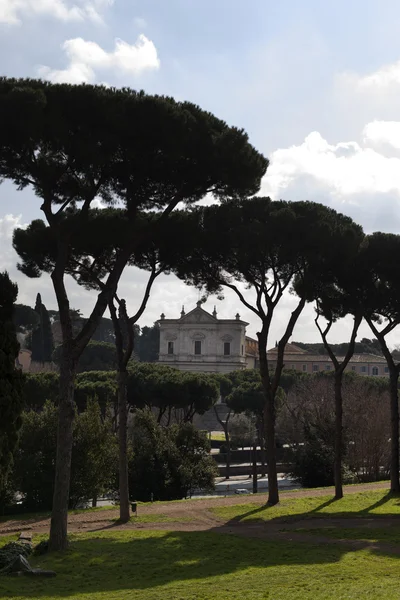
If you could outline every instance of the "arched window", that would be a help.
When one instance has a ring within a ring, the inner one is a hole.
[[[378,367],[373,367],[372,370],[372,375],[377,376],[379,374],[379,370]]]

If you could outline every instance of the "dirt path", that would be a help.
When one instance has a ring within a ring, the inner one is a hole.
[[[257,507],[267,503],[267,494],[261,494],[244,498],[237,496],[222,498],[209,498],[176,502],[139,505],[138,510],[139,517],[153,516],[160,521],[150,522],[135,520],[123,525],[117,523],[119,511],[115,508],[109,510],[87,511],[69,516],[69,532],[89,532],[109,530],[131,530],[138,529],[184,531],[213,531],[219,533],[241,535],[263,539],[292,541],[317,544],[325,543],[334,544],[343,544],[353,549],[366,548],[376,548],[395,554],[400,554],[400,548],[395,544],[383,542],[376,543],[363,540],[335,539],[321,535],[298,531],[300,529],[346,528],[371,527],[400,527],[400,518],[395,517],[341,518],[333,517],[306,519],[300,517],[286,522],[268,521],[255,523],[223,520],[209,510],[216,507],[230,506],[249,502]],[[49,532],[50,520],[47,516],[41,519],[13,519],[5,520],[0,523],[0,536],[28,530],[34,534]],[[332,489],[321,489],[319,490],[289,491],[282,494],[283,498],[314,497],[332,495]],[[365,491],[388,489],[388,483],[368,484],[346,488],[345,495]]]

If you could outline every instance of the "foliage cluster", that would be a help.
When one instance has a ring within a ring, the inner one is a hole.
[[[23,406],[22,391],[22,379],[20,371],[16,367],[16,361],[19,349],[19,345],[17,341],[15,325],[13,321],[14,307],[18,292],[18,286],[11,281],[7,272],[1,272],[0,277],[0,496],[5,494],[8,475],[13,462],[13,455],[18,439],[18,434],[21,424],[21,414]]]
[[[162,427],[151,412],[144,410],[135,412],[134,425],[132,431],[132,441],[133,455],[130,466],[130,488],[136,499],[146,501],[153,500],[169,500],[185,498],[193,493],[196,488],[211,491],[214,487],[214,478],[216,474],[216,465],[209,453],[210,446],[206,433],[198,430],[190,423],[175,424],[168,427]]]

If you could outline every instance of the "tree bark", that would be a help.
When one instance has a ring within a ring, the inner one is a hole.
[[[390,394],[391,416],[391,454],[390,469],[391,491],[396,493],[400,492],[399,469],[399,415],[398,392],[398,385],[399,373],[397,367],[393,369],[389,364],[390,374]]]
[[[127,444],[127,423],[128,419],[127,398],[127,384],[128,374],[126,369],[118,372],[118,402],[119,426],[118,430],[119,440],[119,486],[120,508],[120,522],[128,522],[130,518],[129,487],[128,467]]]
[[[274,505],[279,503],[279,497],[277,473],[276,456],[275,422],[275,413],[274,400],[267,397],[264,413],[265,419],[266,441],[267,462],[268,482],[268,505]]]
[[[128,378],[127,365],[133,351],[133,328],[129,321],[126,311],[125,301],[121,300],[119,304],[120,308],[120,320],[118,317],[114,303],[111,299],[109,303],[109,309],[114,328],[116,349],[118,362],[117,384],[118,390],[118,428],[119,450],[119,484],[120,522],[128,522],[130,518],[129,487],[127,445],[127,425],[128,417],[127,394],[127,382]],[[126,332],[126,347],[124,351],[124,338],[120,321],[124,321]]]
[[[266,344],[267,341],[262,334],[258,334],[259,342],[260,373],[265,396],[264,416],[265,430],[265,436],[267,460],[268,484],[268,505],[274,505],[279,503],[279,497],[277,473],[276,456],[275,423],[276,418],[275,411],[275,397],[272,391],[269,378]]]
[[[230,437],[228,431],[225,432],[226,448],[226,480],[230,479],[230,474],[231,458],[231,454]]]
[[[58,303],[62,334],[63,346],[60,370],[59,418],[58,423],[56,463],[56,469],[53,498],[53,504],[50,531],[49,551],[58,551],[67,549],[67,527],[73,436],[74,404],[74,387],[76,372],[76,367],[78,360],[100,322],[107,305],[108,293],[104,290],[99,294],[94,308],[89,318],[78,335],[74,339],[69,309],[69,302],[64,283],[64,275],[68,257],[68,244],[59,238],[58,247],[58,259],[54,270],[51,276]],[[122,256],[116,261],[120,263],[109,278],[109,287],[116,286],[127,260]]]
[[[252,465],[253,485],[253,494],[257,493],[258,491],[258,483],[257,462],[257,444],[254,444],[252,450]]]
[[[258,434],[260,450],[261,460],[261,468],[262,466],[261,475],[263,477],[265,477],[266,473],[266,464],[265,451],[264,434],[264,430],[265,430],[262,416],[257,420],[259,421],[257,425]]]
[[[335,500],[343,498],[342,466],[343,434],[343,412],[342,389],[342,385],[343,371],[337,371],[335,374],[335,422],[334,463]]]
[[[334,366],[335,371],[334,378],[335,418],[334,464],[335,499],[339,499],[343,498],[342,464],[343,458],[343,406],[342,391],[343,373],[354,353],[356,338],[358,330],[362,320],[362,311],[357,311],[354,315],[354,319],[353,326],[348,348],[345,356],[341,364],[334,354],[328,341],[327,336],[333,323],[332,319],[329,320],[327,325],[323,331],[318,322],[320,314],[318,311],[315,321],[317,327],[321,335],[324,346]]]
[[[65,550],[68,544],[67,533],[68,512],[73,435],[75,367],[71,358],[69,348],[63,348],[63,354],[60,366],[60,387],[56,461],[54,489],[49,544],[49,551]]]
[[[389,370],[390,403],[391,419],[391,447],[390,470],[391,492],[400,493],[399,468],[399,416],[398,393],[398,384],[400,364],[396,364],[386,343],[385,336],[394,328],[386,329],[386,331],[379,331],[375,325],[371,317],[366,317],[367,322],[375,336],[378,340],[383,354],[386,359]]]

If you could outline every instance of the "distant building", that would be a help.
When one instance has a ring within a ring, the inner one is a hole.
[[[334,367],[328,355],[313,354],[293,344],[286,344],[284,355],[284,368],[300,371],[307,373],[314,373],[322,371],[332,371]],[[389,371],[386,360],[383,356],[368,354],[354,354],[345,371],[353,371],[360,375],[387,377],[389,376]],[[275,368],[278,348],[276,347],[271,349],[267,352],[270,368]],[[338,359],[340,363],[345,358],[339,356]]]
[[[250,337],[246,336],[245,341],[245,354],[246,358],[247,368],[252,368],[250,369],[258,368],[259,364],[258,359],[259,359],[258,346],[258,341]]]
[[[168,319],[163,314],[158,322],[160,330],[159,363],[187,371],[228,373],[237,370],[259,368],[258,346],[258,340],[246,336],[247,322],[241,320],[238,313],[234,319],[221,319],[217,317],[216,309],[211,313],[204,310],[199,301],[196,307],[186,314],[183,307],[180,318]],[[295,345],[287,343],[284,354],[284,368],[305,372],[310,374],[325,371],[333,371],[333,365],[328,355],[314,354]],[[354,354],[346,370],[355,372],[360,375],[388,377],[389,373],[386,361],[383,356],[368,354]],[[275,367],[278,348],[269,349],[267,354],[271,370]],[[338,357],[339,362],[344,357]]]
[[[160,331],[159,363],[187,371],[228,373],[232,371],[253,368],[255,363],[254,348],[247,353],[250,338],[246,338],[246,327],[248,323],[241,320],[238,313],[234,319],[218,319],[215,307],[213,313],[209,313],[200,307],[202,302],[198,302],[196,307],[186,314],[183,307],[180,318],[176,319],[167,319],[164,314],[159,321]]]

